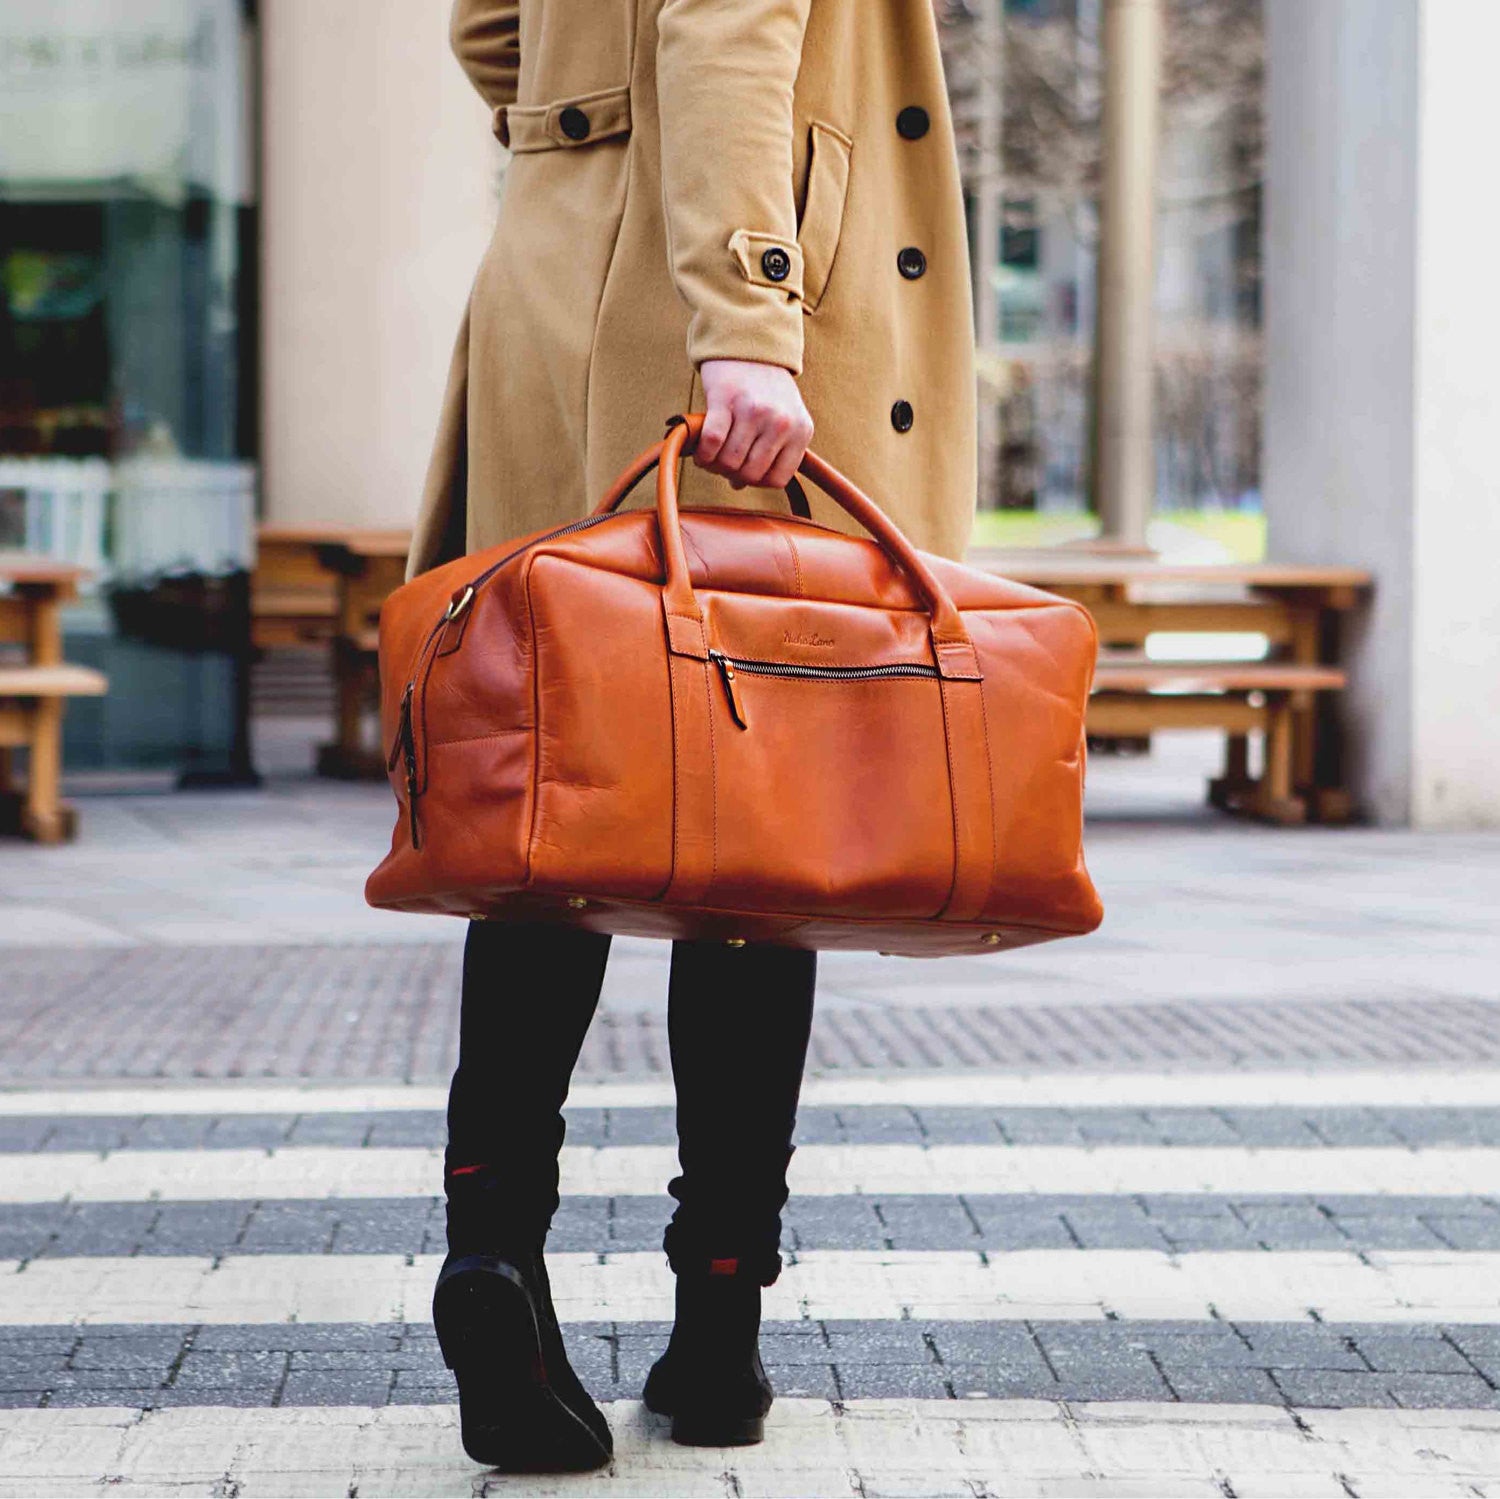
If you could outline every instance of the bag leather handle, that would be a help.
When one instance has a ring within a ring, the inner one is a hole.
[[[848,478],[809,450],[798,469],[863,526],[892,561],[908,576],[927,607],[937,665],[944,678],[977,679],[981,676],[974,647],[951,596],[898,527]],[[657,509],[665,569],[664,604],[674,648],[688,644],[696,632],[697,655],[707,647],[702,641],[702,613],[692,589],[682,537],[678,500],[678,461],[693,451],[703,425],[704,413],[689,413],[671,426],[663,440],[640,454],[615,482],[595,513],[608,513],[651,466],[657,466]]]
[[[611,513],[624,503],[641,479],[655,467],[659,458],[661,444],[657,442],[637,456],[611,485],[605,496],[590,514],[599,515]],[[812,520],[811,510],[804,488],[795,475],[784,487],[792,516],[804,520]],[[668,423],[669,428],[682,423],[687,419],[675,415]]]

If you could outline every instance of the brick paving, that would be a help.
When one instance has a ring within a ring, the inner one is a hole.
[[[1334,1407],[1349,1404],[1420,1409],[1500,1409],[1500,1330],[1493,1326],[1332,1324],[1266,1329],[1260,1324],[1149,1322],[804,1321],[764,1324],[762,1355],[779,1394],[835,1400],[981,1396],[1058,1401],[1118,1400]],[[429,1325],[312,1324],[290,1325],[36,1327],[0,1330],[0,1408],[63,1407],[103,1404],[385,1405],[451,1402],[452,1386]],[[570,1323],[566,1337],[577,1372],[601,1400],[635,1399],[671,1328],[668,1323]]]
[[[5,948],[5,986],[0,998],[0,1080],[283,1077],[432,1080],[449,1074],[456,1051],[459,949],[452,944],[155,945],[126,948]],[[1490,999],[1384,999],[1361,1002],[1215,1001],[1129,1004],[825,1004],[817,1014],[809,1064],[817,1069],[968,1068],[1025,1071],[1405,1065],[1474,1066],[1500,1061],[1500,1004]],[[600,1010],[579,1061],[580,1078],[661,1074],[669,1068],[664,1006]]]
[[[909,1250],[1146,1249],[1178,1254],[1204,1250],[1245,1251],[1342,1250],[1362,1253],[1399,1250],[1500,1251],[1500,1203],[1493,1199],[1423,1199],[1395,1196],[1244,1198],[1182,1195],[1164,1199],[974,1194],[795,1198],[784,1219],[786,1249]],[[0,1259],[157,1255],[441,1253],[444,1221],[436,1198],[121,1203],[117,1202],[21,1204],[6,1207],[0,1219]],[[665,1197],[567,1197],[555,1220],[548,1245],[555,1251],[632,1251],[658,1248],[671,1204]]]

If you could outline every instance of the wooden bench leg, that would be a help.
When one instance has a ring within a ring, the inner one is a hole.
[[[333,643],[337,693],[336,739],[318,750],[317,769],[320,775],[341,779],[360,778],[381,779],[385,774],[385,754],[380,746],[369,747],[365,743],[364,727],[367,713],[379,713],[377,658],[341,638]]]
[[[31,741],[27,790],[21,818],[21,831],[27,836],[45,844],[69,840],[76,830],[76,815],[61,802],[61,774],[63,701],[55,698],[38,700],[34,710],[34,727]]]
[[[1222,775],[1208,782],[1208,802],[1222,810],[1230,810],[1242,803],[1245,797],[1253,793],[1254,783],[1249,772],[1249,736],[1245,734],[1228,733],[1225,744],[1225,767]]]
[[[1250,808],[1255,815],[1281,824],[1298,824],[1306,821],[1307,811],[1305,800],[1294,794],[1294,708],[1285,696],[1279,695],[1268,700],[1264,774]]]

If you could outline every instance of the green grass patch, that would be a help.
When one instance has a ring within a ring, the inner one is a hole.
[[[1181,510],[1161,513],[1154,518],[1157,544],[1170,556],[1172,531],[1211,541],[1224,551],[1224,560],[1249,563],[1264,559],[1266,551],[1266,526],[1263,514],[1247,511]],[[977,514],[972,540],[974,546],[1010,549],[1046,548],[1099,535],[1098,517],[1085,513],[1039,513],[1027,511],[988,511]]]

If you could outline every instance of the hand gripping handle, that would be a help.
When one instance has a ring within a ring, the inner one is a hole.
[[[798,469],[863,526],[897,567],[910,579],[927,608],[937,665],[945,677],[974,679],[981,676],[973,646],[952,597],[913,546],[883,511],[844,475],[809,450]],[[656,495],[660,535],[665,564],[664,600],[668,617],[701,621],[702,615],[692,588],[682,539],[678,499],[678,461],[692,452],[703,427],[703,413],[691,413],[671,426],[663,440],[644,451],[621,473],[594,513],[603,514],[616,508],[627,492],[654,465],[657,469]]]

